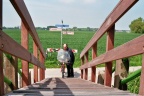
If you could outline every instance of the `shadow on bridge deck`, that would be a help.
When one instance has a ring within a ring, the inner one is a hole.
[[[15,90],[12,92],[4,96],[7,96],[39,96],[118,96],[116,95],[123,96],[121,95],[128,96],[137,96],[134,94],[130,93],[127,91],[123,91],[113,88],[108,87],[98,84],[93,83],[89,81],[84,80],[77,78],[48,78],[36,83],[20,89],[19,90]]]

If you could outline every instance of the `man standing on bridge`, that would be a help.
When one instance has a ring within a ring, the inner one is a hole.
[[[74,77],[73,65],[75,60],[75,57],[72,51],[68,46],[68,44],[64,44],[63,47],[63,48],[66,52],[67,50],[70,56],[70,60],[68,64],[66,64],[67,68],[67,70],[68,76],[66,77]]]

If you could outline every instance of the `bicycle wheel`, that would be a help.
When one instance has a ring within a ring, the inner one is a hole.
[[[64,78],[64,72],[62,72],[62,78]]]
[[[62,78],[64,78],[64,66],[62,64]]]

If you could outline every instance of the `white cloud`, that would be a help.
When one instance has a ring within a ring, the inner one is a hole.
[[[66,4],[71,3],[75,2],[75,0],[74,0],[58,0],[63,3],[68,3]]]
[[[84,3],[95,3],[97,1],[95,0],[83,0]]]
[[[78,3],[91,4],[96,2],[98,0],[59,0],[60,2],[68,4],[73,3]]]

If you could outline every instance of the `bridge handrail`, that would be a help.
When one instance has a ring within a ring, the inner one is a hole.
[[[83,50],[80,55],[80,58],[82,58],[87,51],[102,37],[116,22],[131,8],[138,0],[120,0],[120,1],[114,9],[105,20],[104,22],[98,30],[87,44]],[[123,7],[124,5],[128,5],[124,7]]]
[[[90,67],[98,65],[104,63],[120,59],[132,56],[138,55],[143,53],[144,52],[143,47],[144,43],[143,41],[144,35],[143,35],[141,36],[140,36],[136,38],[135,39],[128,42],[122,45],[110,50],[110,51],[107,52],[97,57],[89,62],[86,63],[79,68],[81,69],[90,68]],[[114,55],[115,54],[117,55]]]
[[[21,17],[22,21],[29,31],[33,39],[40,50],[44,57],[45,57],[45,53],[43,48],[41,44],[38,36],[35,28],[32,20],[30,15],[24,2],[24,0],[10,0],[15,9],[19,15]]]
[[[144,35],[142,35],[126,43],[115,48],[114,47],[114,39],[115,27],[115,23],[139,0],[120,0],[116,7],[114,9],[108,16],[104,22],[98,30],[87,44],[83,50],[80,55],[81,60],[81,64],[80,68],[81,72],[81,78],[87,80],[88,78],[88,68],[91,68],[91,81],[94,82],[95,82],[96,78],[96,66],[100,64],[105,64],[105,72],[101,76],[104,80],[104,85],[107,86],[111,87],[112,75],[112,62],[115,60],[123,59],[124,58],[137,55],[142,54],[144,53],[144,44],[143,39],[144,41]],[[97,45],[98,41],[107,31],[106,51],[105,53],[99,56],[97,56]],[[140,80],[139,95],[144,95],[144,89],[143,91],[144,83],[143,85],[144,77],[144,64],[143,65],[142,63],[142,67]],[[92,49],[92,60],[89,60],[89,56],[88,54],[91,47]],[[122,62],[115,65],[118,67],[117,65],[122,65]],[[122,82],[127,82],[127,79],[124,79]],[[144,63],[144,56],[143,56],[142,61],[143,64]],[[118,78],[119,73],[117,73],[116,75]],[[119,82],[113,82],[118,84]],[[138,74],[139,75],[140,71]],[[127,65],[129,65],[128,63]],[[120,66],[122,67],[124,66]],[[119,71],[118,69],[117,71]],[[105,77],[102,77],[103,76]]]
[[[10,1],[20,17],[22,22],[21,25],[21,44],[17,43],[14,39],[7,35],[3,30],[3,24],[2,26],[3,21],[2,16],[3,18],[2,12],[3,14],[3,0],[0,0],[0,79],[0,96],[4,95],[4,86],[4,79],[8,84],[5,77],[6,77],[12,82],[12,86],[13,86],[12,90],[14,90],[18,88],[18,59],[19,57],[22,61],[22,73],[19,75],[22,75],[22,82],[21,82],[23,87],[28,85],[31,84],[31,74],[29,74],[29,63],[33,64],[34,66],[34,83],[37,82],[39,81],[37,80],[43,80],[45,77],[45,67],[44,65],[45,53],[40,42],[39,38],[32,20],[30,15],[24,2],[24,0],[10,0]],[[29,52],[28,45],[28,41],[29,34],[28,34],[29,32],[34,42],[33,43],[33,53]],[[5,55],[8,54],[12,55],[10,58]],[[4,52],[5,54],[3,54]],[[38,70],[39,68],[39,72]],[[21,87],[21,84],[20,85]]]
[[[0,50],[2,50],[2,51],[12,55],[16,57],[20,58],[33,64],[41,68],[45,69],[44,65],[32,54],[23,47],[18,43],[6,34],[1,29],[0,31],[0,36],[1,34],[0,41],[1,41],[0,44],[1,45]]]

